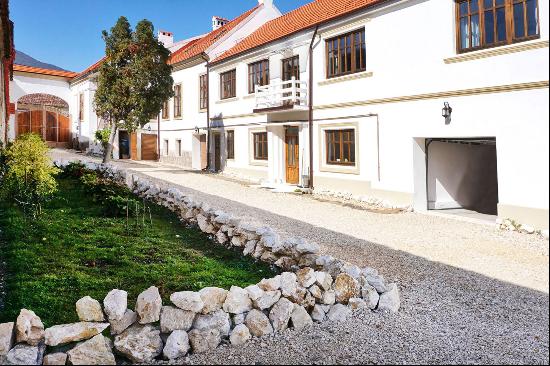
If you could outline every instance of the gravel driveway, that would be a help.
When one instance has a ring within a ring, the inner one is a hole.
[[[548,241],[536,236],[497,231],[494,227],[416,213],[389,215],[376,214],[336,204],[316,201],[309,197],[274,193],[249,187],[214,176],[189,172],[155,164],[116,163],[142,175],[177,186],[186,193],[217,208],[256,224],[271,226],[285,236],[301,236],[319,243],[323,251],[361,266],[367,265],[376,268],[389,279],[399,283],[402,296],[402,309],[396,316],[357,312],[352,319],[340,324],[321,324],[298,333],[291,331],[270,338],[257,340],[241,348],[226,346],[205,355],[193,355],[185,362],[201,364],[250,363],[263,364],[314,364],[460,363],[549,364],[549,307],[548,282],[549,274]],[[56,157],[72,158],[65,153],[55,152]]]

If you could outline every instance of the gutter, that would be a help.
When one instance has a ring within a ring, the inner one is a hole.
[[[319,26],[316,26],[309,48],[309,68],[308,97],[309,99],[308,104],[309,114],[308,118],[309,140],[309,175],[308,188],[312,191],[314,188],[314,176],[313,139],[313,79],[314,81],[313,74],[314,69],[313,66],[313,48],[315,39],[319,30]]]
[[[211,138],[210,115],[210,85],[209,81],[210,77],[210,60],[208,56],[203,52],[200,57],[206,62],[206,69],[207,97],[207,107],[206,111],[207,127],[207,163],[206,170],[209,170],[211,165],[210,161],[211,155]]]

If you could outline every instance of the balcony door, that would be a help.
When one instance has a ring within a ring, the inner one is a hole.
[[[291,81],[293,77],[297,80],[300,80],[299,56],[293,56],[293,57],[282,60],[282,77],[283,81]],[[285,100],[283,105],[290,105],[295,102],[290,100]],[[282,97],[289,97],[293,94],[289,93],[285,93]],[[285,84],[284,88],[288,88],[290,86]],[[296,95],[299,96],[299,94]]]
[[[286,182],[289,184],[299,184],[299,143],[298,128],[292,127],[287,127],[285,137],[285,146],[286,176]]]

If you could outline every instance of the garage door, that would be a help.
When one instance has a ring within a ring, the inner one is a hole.
[[[157,149],[157,134],[141,134],[141,144],[142,160],[147,160],[154,161],[158,160]]]

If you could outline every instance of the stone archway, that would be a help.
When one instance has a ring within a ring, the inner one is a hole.
[[[61,147],[68,147],[71,140],[71,127],[69,113],[69,105],[65,100],[53,95],[43,93],[27,94],[17,101],[16,122],[16,137],[25,133],[35,133],[41,136],[50,146]]]

